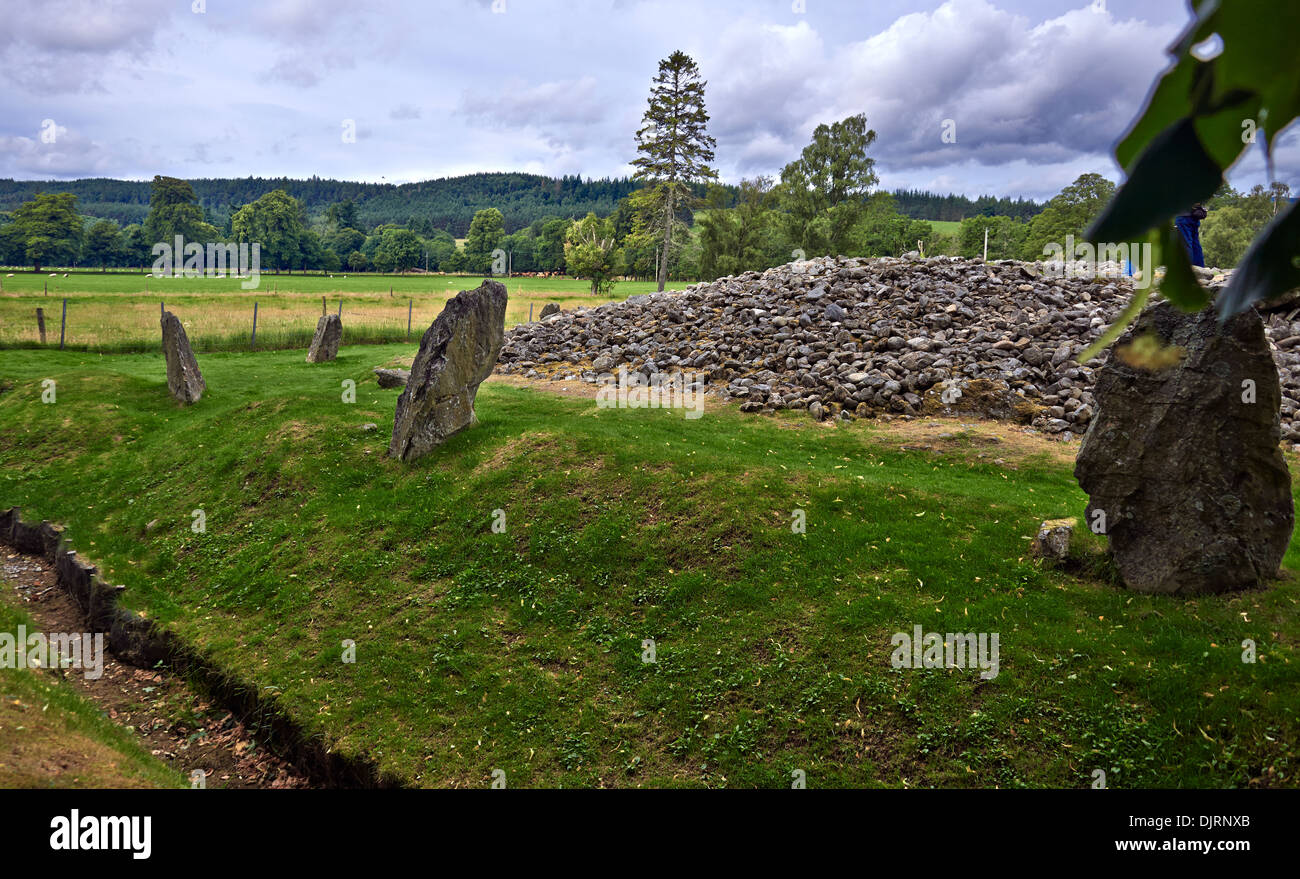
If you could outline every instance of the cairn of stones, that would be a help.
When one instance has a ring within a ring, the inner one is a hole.
[[[1050,435],[1077,436],[1085,432],[1097,411],[1093,387],[1098,360],[1082,365],[1075,358],[1116,319],[1133,294],[1133,281],[1111,266],[1086,278],[1042,263],[934,257],[930,258],[819,258],[693,285],[682,291],[637,295],[623,302],[567,311],[515,327],[505,337],[499,370],[535,379],[597,381],[602,374],[691,372],[707,381],[709,393],[739,402],[743,411],[803,410],[818,418],[943,414],[983,416],[1022,422]],[[1266,332],[1281,379],[1281,435],[1285,442],[1300,445],[1300,308],[1285,305],[1263,310]],[[1227,284],[1230,273],[1196,269],[1201,280],[1213,293]]]

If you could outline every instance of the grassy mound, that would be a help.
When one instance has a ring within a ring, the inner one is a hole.
[[[1086,501],[1070,475],[1069,449],[1007,431],[945,423],[819,425],[803,417],[753,418],[721,406],[695,421],[669,411],[596,410],[590,393],[553,394],[494,379],[479,391],[479,425],[413,466],[384,457],[397,392],[378,390],[369,369],[413,354],[412,345],[344,349],[334,364],[305,364],[301,352],[209,355],[200,360],[210,391],[197,406],[181,411],[168,400],[161,356],[15,351],[0,357],[0,504],[66,523],[74,545],[127,588],[126,603],[165,624],[289,710],[311,733],[416,785],[485,787],[503,769],[509,786],[789,786],[796,770],[813,786],[1087,786],[1102,768],[1111,787],[1296,785],[1299,589],[1290,579],[1267,591],[1189,601],[1133,595],[1102,582],[1041,569],[1025,555],[1039,520],[1078,514]],[[986,681],[974,670],[893,669],[890,636],[918,625],[928,632],[999,632],[1000,674]],[[57,380],[57,403],[40,402],[45,378]],[[1257,642],[1259,662],[1242,663],[1242,640]],[[356,403],[342,402],[342,383],[356,381]],[[344,640],[356,642],[355,663],[344,662]],[[206,533],[191,530],[202,509]]]

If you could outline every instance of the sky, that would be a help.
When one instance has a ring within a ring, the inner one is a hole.
[[[21,179],[290,176],[402,183],[487,170],[595,177],[628,175],[657,62],[679,48],[694,57],[705,80],[710,133],[717,139],[715,166],[725,182],[771,173],[796,158],[817,125],[863,112],[878,138],[872,149],[881,187],[1047,199],[1085,171],[1121,178],[1110,149],[1138,112],[1155,77],[1168,63],[1167,47],[1189,19],[1185,0],[597,0],[0,0],[0,176]],[[1277,177],[1300,189],[1300,135],[1293,126],[1275,156]],[[1229,176],[1239,188],[1267,181],[1261,146],[1255,146]]]

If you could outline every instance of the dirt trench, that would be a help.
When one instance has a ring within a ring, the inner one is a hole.
[[[113,722],[133,733],[144,748],[198,786],[237,789],[293,789],[319,786],[289,761],[275,754],[260,740],[261,730],[220,705],[191,685],[184,677],[167,668],[144,669],[125,664],[105,648],[102,677],[90,678],[80,670],[47,670],[42,674],[58,675],[76,691],[99,708]],[[1,543],[4,601],[25,610],[39,631],[69,633],[86,632],[85,616],[66,590],[58,585],[53,567],[40,557],[21,553]],[[57,763],[50,765],[51,775],[58,773]]]

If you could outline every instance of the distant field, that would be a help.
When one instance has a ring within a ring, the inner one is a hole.
[[[928,222],[936,232],[947,235],[958,235],[960,231],[961,221],[948,221],[926,220],[923,222]]]
[[[69,300],[65,346],[108,353],[151,350],[158,344],[160,302],[179,316],[197,350],[247,350],[251,342],[254,302],[257,306],[257,348],[307,347],[322,309],[322,296],[330,313],[342,308],[345,344],[405,341],[410,306],[412,339],[418,339],[453,294],[480,285],[481,276],[335,274],[262,274],[258,290],[242,290],[238,278],[154,278],[142,273],[115,272],[48,273],[17,272],[0,278],[0,348],[38,346],[37,307],[45,309],[46,345],[58,346],[62,299]],[[589,294],[590,283],[573,278],[517,278],[502,279],[509,291],[508,326],[527,320],[550,301],[566,309],[603,303]],[[620,282],[613,291],[615,301],[656,289],[654,282]]]

